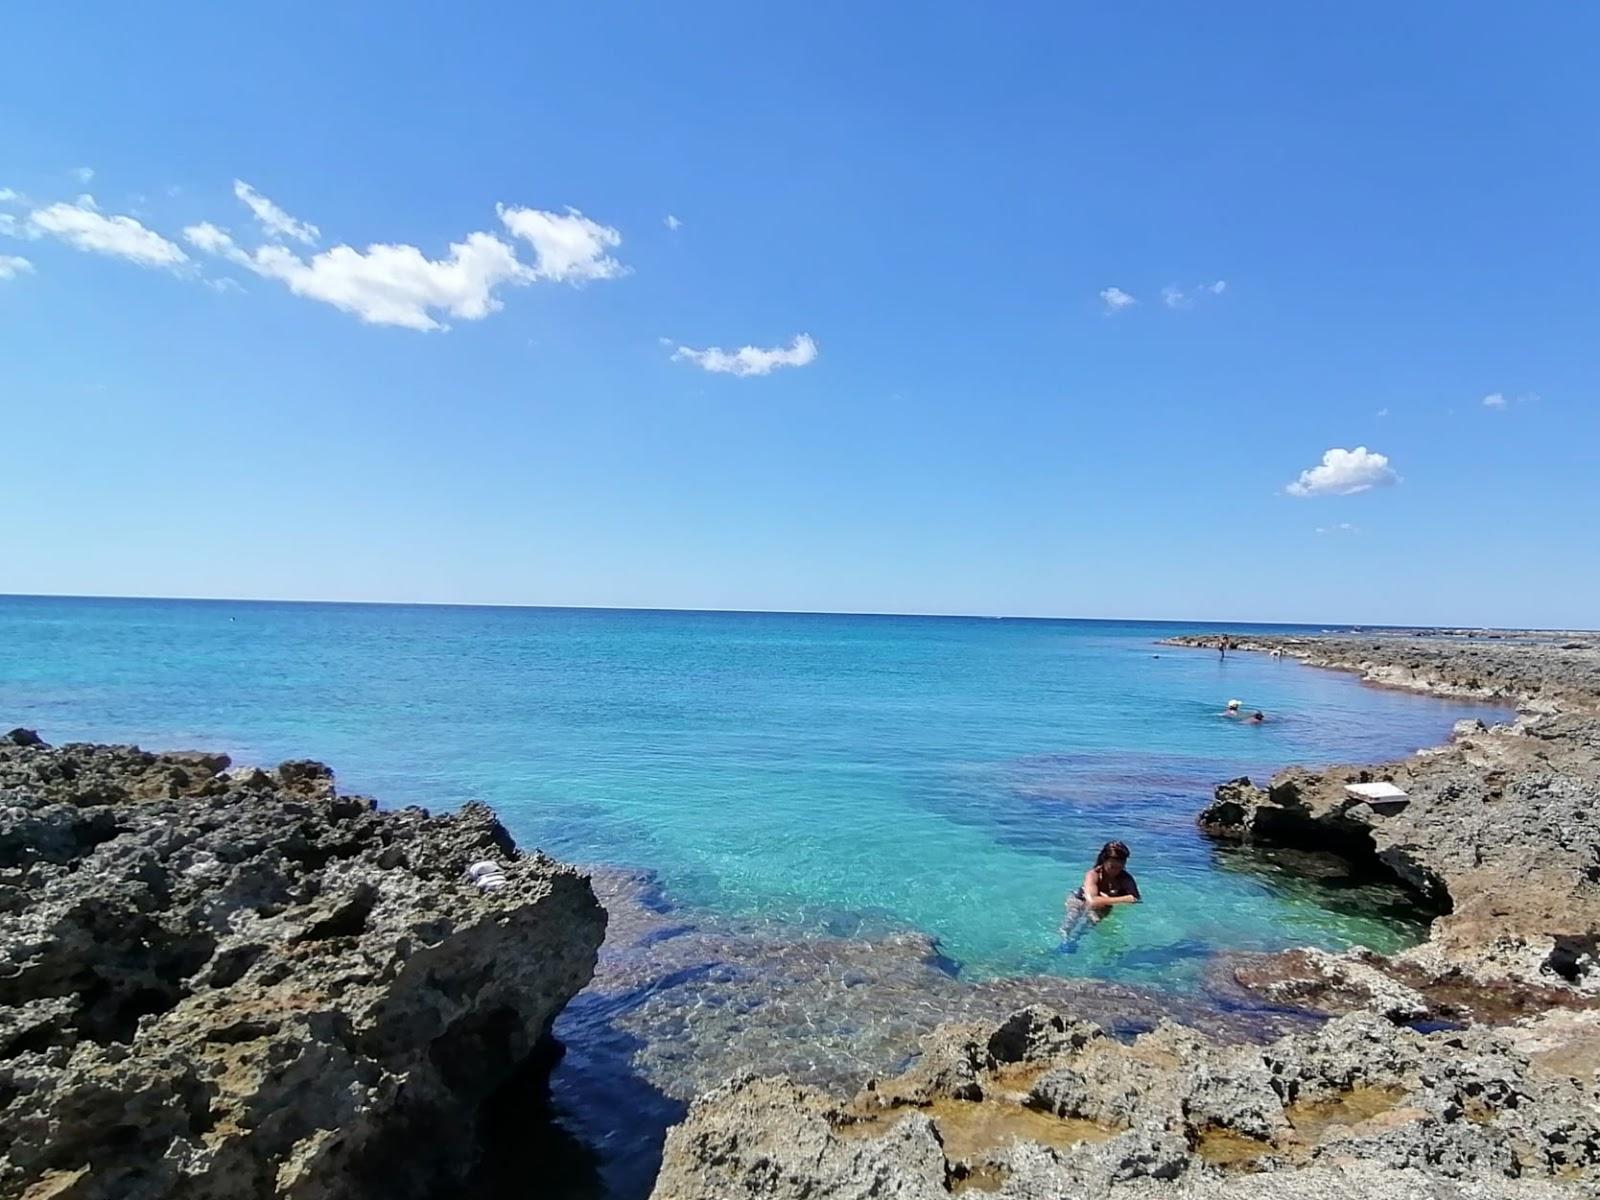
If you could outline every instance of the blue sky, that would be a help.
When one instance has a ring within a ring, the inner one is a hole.
[[[967,5],[470,6],[397,20],[388,5],[282,5],[246,20],[208,5],[165,4],[96,16],[35,4],[10,13],[0,114],[0,494],[9,515],[0,591],[1420,623],[1598,625],[1600,101],[1591,81],[1600,10],[1576,5],[1042,5],[995,13]]]

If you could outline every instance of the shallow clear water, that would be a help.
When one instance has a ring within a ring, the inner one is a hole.
[[[1385,759],[1443,739],[1454,720],[1483,708],[1364,687],[1351,677],[1263,657],[1158,648],[1157,638],[1200,627],[1141,623],[259,603],[0,598],[0,723],[35,726],[48,741],[92,739],[225,749],[244,762],[315,756],[337,767],[342,788],[444,809],[475,797],[492,803],[521,842],[578,861],[650,866],[675,903],[758,921],[777,930],[855,935],[910,928],[932,933],[966,975],[1081,974],[1184,987],[1211,951],[1311,944],[1392,949],[1419,939],[1423,928],[1387,888],[1329,888],[1251,857],[1221,853],[1194,832],[1194,816],[1218,780],[1301,762]],[[1057,952],[1061,901],[1106,839],[1129,841],[1146,904],[1117,913],[1066,955]],[[1249,728],[1216,715],[1230,696],[1269,713],[1269,724]]]

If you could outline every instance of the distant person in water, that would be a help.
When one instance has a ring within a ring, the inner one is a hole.
[[[1069,935],[1079,928],[1085,916],[1091,922],[1098,923],[1113,906],[1139,902],[1141,898],[1137,883],[1125,867],[1131,851],[1122,841],[1110,841],[1102,847],[1093,866],[1086,873],[1081,884],[1068,899],[1062,927],[1063,935]]]
[[[1266,719],[1264,713],[1260,711],[1256,711],[1252,715],[1245,719],[1245,723],[1252,723],[1257,724],[1264,723]]]
[[[1243,715],[1241,709],[1242,708],[1241,701],[1237,699],[1230,699],[1227,703],[1225,709],[1221,715],[1231,718],[1239,718]]]
[[[1218,646],[1219,650],[1219,660],[1225,660],[1227,645],[1227,638],[1219,638]]]

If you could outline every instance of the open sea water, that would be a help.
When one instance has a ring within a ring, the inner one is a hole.
[[[1245,773],[1261,779],[1286,764],[1384,760],[1443,740],[1454,721],[1484,708],[1367,687],[1350,676],[1260,657],[1158,647],[1159,637],[1209,627],[1138,622],[0,597],[0,724],[34,726],[49,741],[130,741],[152,748],[217,748],[253,764],[310,756],[335,766],[342,790],[369,793],[385,804],[449,809],[473,797],[492,803],[520,842],[575,862],[649,868],[672,903],[785,931],[862,937],[910,929],[928,933],[965,976],[1085,975],[1182,989],[1213,951],[1361,944],[1387,952],[1421,940],[1426,926],[1392,888],[1330,885],[1208,843],[1193,826],[1215,783]],[[1146,904],[1117,913],[1069,954],[1058,952],[1062,899],[1109,838],[1127,841]],[[1230,696],[1272,718],[1257,728],[1218,716]]]

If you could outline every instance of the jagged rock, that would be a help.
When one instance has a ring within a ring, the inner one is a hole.
[[[1485,1030],[1423,1035],[1366,1012],[1261,1047],[1222,1046],[1181,1027],[1168,1025],[1127,1043],[1095,1036],[1037,1041],[1022,1060],[996,1062],[948,1077],[952,1092],[923,1072],[912,1086],[886,1080],[845,1103],[784,1080],[743,1078],[702,1098],[669,1136],[655,1200],[748,1195],[774,1198],[890,1196],[918,1200],[947,1196],[950,1186],[979,1187],[1013,1198],[1089,1195],[1111,1191],[1130,1197],[1399,1196],[1390,1180],[1404,1179],[1405,1196],[1548,1197],[1600,1187],[1600,1117],[1579,1081],[1534,1063],[1505,1035]],[[969,1025],[938,1032],[927,1041],[928,1056],[984,1045],[982,1032]],[[1049,1026],[1046,1014],[1020,1014],[990,1034],[1016,1045],[1015,1028]],[[1022,1103],[1009,1088],[1026,1067],[1035,1081]],[[920,1097],[912,1106],[883,1110],[881,1097]]]
[[[1223,783],[1197,821],[1203,833],[1228,840],[1333,851],[1365,870],[1387,875],[1410,888],[1437,917],[1428,945],[1401,957],[1398,966],[1438,977],[1474,977],[1486,988],[1565,988],[1600,993],[1600,828],[1591,817],[1600,800],[1600,638],[1556,644],[1550,639],[1508,638],[1492,642],[1390,636],[1367,638],[1240,637],[1240,649],[1284,651],[1314,665],[1361,672],[1372,683],[1516,701],[1521,711],[1516,722],[1488,727],[1481,719],[1458,722],[1451,742],[1392,764],[1284,770],[1264,789],[1243,778]],[[1396,784],[1409,798],[1403,806],[1375,805],[1347,792],[1348,784],[1379,782]],[[1174,642],[1214,646],[1211,635]]]
[[[437,819],[418,809],[379,813],[370,800],[338,795],[327,767],[302,761],[231,777],[225,756],[147,753],[132,747],[69,745],[54,749],[14,731],[0,743],[0,1194],[90,1200],[421,1197],[471,1165],[480,1106],[528,1058],[565,1002],[589,980],[606,920],[585,877],[540,855],[521,855],[488,809],[475,805]],[[508,885],[488,894],[465,878],[469,862],[500,862]]]

